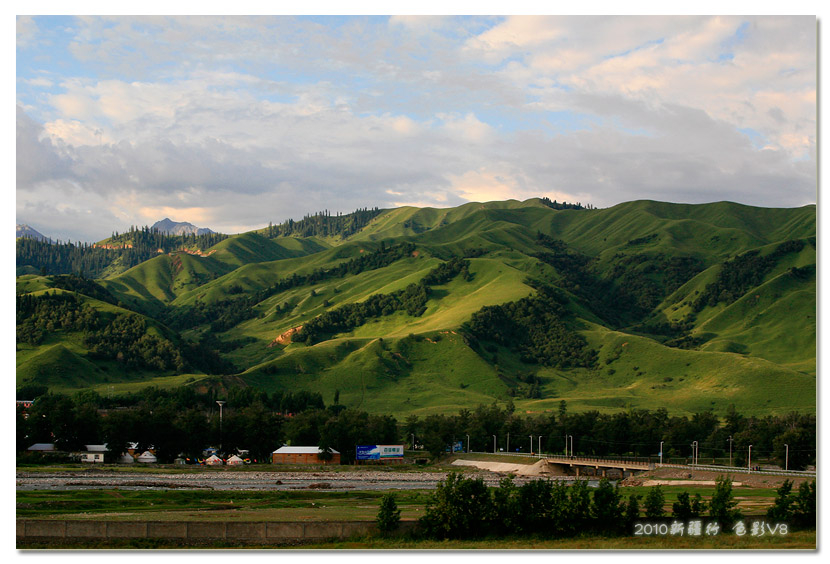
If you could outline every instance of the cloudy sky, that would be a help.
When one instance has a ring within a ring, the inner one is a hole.
[[[453,206],[468,202],[542,196],[604,207],[639,198],[694,203],[727,200],[758,206],[794,207],[816,202],[816,17],[723,17],[423,17],[16,17],[16,218],[55,238],[95,241],[133,225],[146,225],[166,217],[233,234],[322,210],[349,212],[359,207]]]

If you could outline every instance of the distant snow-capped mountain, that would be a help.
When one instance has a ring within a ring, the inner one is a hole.
[[[46,241],[50,241],[50,239],[39,232],[33,228],[25,224],[16,224],[16,238],[26,237],[39,240]]]
[[[197,227],[187,222],[175,222],[167,218],[155,223],[151,228],[160,232],[175,235],[187,235],[194,234],[199,235],[213,233],[212,229]]]

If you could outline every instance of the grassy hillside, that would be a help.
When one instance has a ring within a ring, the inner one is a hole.
[[[226,238],[200,254],[177,252],[157,256],[100,283],[122,306],[152,316],[151,328],[175,342],[202,342],[236,367],[230,380],[269,390],[306,390],[321,393],[328,402],[338,389],[341,403],[371,411],[397,414],[445,412],[510,398],[525,411],[555,410],[564,398],[571,409],[615,410],[665,407],[678,414],[710,409],[722,414],[730,403],[749,414],[816,411],[816,298],[815,205],[796,209],[764,209],[725,202],[697,205],[636,201],[601,210],[553,209],[540,200],[474,203],[448,209],[410,208],[376,210],[361,230],[344,237],[267,237],[264,230]],[[18,345],[18,382],[46,379],[55,390],[137,385],[147,380],[159,385],[196,384],[204,375],[123,374],[116,377],[106,363],[89,361],[77,338],[55,330],[38,348]],[[417,311],[397,310],[352,319],[350,326],[311,345],[291,341],[300,328],[327,312],[361,311],[354,306],[418,287],[429,273],[454,257],[465,259],[465,274],[427,287],[424,306]],[[583,346],[597,359],[594,364],[571,368],[556,359],[561,342],[539,342],[542,327],[522,326],[522,303],[545,287],[558,303],[551,319],[569,336],[568,347]],[[18,278],[18,294],[43,292],[50,287],[50,278],[29,273]],[[491,331],[471,333],[469,323],[482,314],[494,324]],[[530,356],[525,332],[532,332],[535,360]],[[60,361],[70,368],[50,374],[48,367]]]

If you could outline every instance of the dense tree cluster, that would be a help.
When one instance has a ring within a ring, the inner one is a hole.
[[[637,320],[645,318],[668,296],[704,269],[703,263],[694,257],[639,254],[624,255],[619,254],[614,257],[613,266],[608,275],[608,279],[614,283],[613,300],[604,300],[605,304],[617,310],[617,316],[622,319]]]
[[[562,481],[540,480],[529,481],[520,486],[515,485],[511,478],[503,478],[497,488],[488,488],[482,478],[469,478],[457,473],[450,473],[444,481],[439,483],[428,501],[425,514],[419,522],[424,535],[436,538],[467,538],[471,537],[533,535],[559,538],[591,532],[602,534],[617,534],[629,532],[638,513],[637,500],[633,500],[635,511],[627,510],[632,501],[624,502],[618,488],[604,478],[591,496],[587,480],[577,480],[571,486]]]
[[[96,282],[78,274],[71,273],[64,275],[51,276],[51,284],[53,288],[57,288],[91,297],[117,306],[117,300],[108,290]]]
[[[59,274],[82,273],[86,276],[98,277],[108,268],[117,262],[122,269],[130,268],[158,255],[160,250],[165,253],[184,248],[192,248],[205,249],[225,239],[227,235],[215,233],[199,235],[171,235],[145,226],[141,228],[132,227],[125,233],[120,234],[114,233],[111,239],[106,244],[109,248],[88,243],[59,242],[54,243],[28,238],[18,238],[16,245],[16,262],[18,267],[31,266],[46,274]]]
[[[338,308],[330,310],[305,323],[293,337],[293,341],[313,344],[322,340],[327,336],[349,331],[362,325],[370,319],[390,315],[397,311],[405,311],[413,317],[421,316],[426,308],[431,286],[444,284],[460,274],[469,280],[470,275],[468,261],[456,257],[431,270],[420,282],[411,284],[405,288],[389,294],[374,294],[362,302],[346,304]]]
[[[48,291],[40,295],[24,294],[16,296],[17,316],[17,342],[35,346],[41,343],[48,334],[58,331],[83,333],[83,345],[88,348],[90,358],[121,361],[126,369],[140,369],[181,372],[190,366],[210,374],[235,372],[233,365],[220,357],[207,343],[196,343],[184,342],[177,344],[166,338],[150,334],[147,323],[143,317],[132,313],[121,313],[113,315],[103,315],[73,292]],[[68,285],[78,289],[87,284],[97,287],[95,283],[76,277],[57,277],[67,281]]]
[[[75,293],[46,292],[36,297],[30,293],[16,296],[17,342],[33,345],[39,345],[47,334],[58,330],[69,331],[95,331],[99,326],[99,317],[97,311],[89,305],[82,302]]]
[[[43,274],[62,274],[76,272],[83,272],[86,276],[99,277],[111,264],[122,256],[123,251],[95,247],[87,243],[58,242],[52,243],[31,238],[18,238],[16,242],[16,267],[30,266],[38,270]]]
[[[622,326],[641,320],[648,316],[659,303],[683,284],[703,270],[703,265],[698,258],[681,256],[667,257],[663,254],[616,254],[612,259],[612,267],[605,277],[596,272],[593,259],[567,246],[563,241],[554,239],[540,232],[537,235],[537,243],[546,250],[535,253],[534,257],[554,267],[562,277],[558,285],[577,296],[594,314],[613,325]],[[647,237],[632,241],[627,244],[632,245],[652,240]]]
[[[467,330],[479,340],[495,342],[520,353],[524,362],[538,363],[559,368],[580,367],[591,367],[595,364],[596,352],[590,349],[582,336],[568,328],[564,320],[571,316],[564,307],[566,300],[554,289],[540,284],[535,295],[516,301],[496,306],[486,306],[474,314],[466,326]]]
[[[709,284],[693,303],[692,308],[694,312],[699,312],[708,306],[713,307],[719,303],[730,304],[737,300],[753,287],[760,285],[768,273],[773,270],[779,259],[788,254],[800,252],[806,243],[802,240],[791,240],[780,244],[774,251],[764,256],[760,255],[758,250],[749,251],[723,263],[722,267],[715,281]]]
[[[186,365],[180,350],[169,340],[150,334],[145,319],[137,314],[121,314],[95,332],[90,332],[84,335],[84,345],[88,348],[90,357],[95,358],[116,360],[125,364],[127,368],[142,368],[151,370],[183,372]]]
[[[767,517],[777,523],[789,523],[801,528],[815,528],[817,520],[817,510],[816,481],[808,482],[802,482],[799,486],[797,492],[793,492],[793,481],[786,480],[777,490],[774,505],[767,510]]]
[[[328,210],[318,212],[312,215],[306,215],[302,220],[296,221],[290,219],[280,224],[275,225],[270,222],[264,234],[270,238],[285,236],[295,236],[306,237],[317,236],[321,237],[338,236],[345,238],[350,236],[359,231],[383,211],[376,207],[371,209],[367,208],[359,209],[350,214],[337,214],[332,216]]]

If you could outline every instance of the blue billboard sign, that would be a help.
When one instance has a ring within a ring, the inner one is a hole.
[[[356,460],[371,460],[394,459],[402,459],[404,452],[403,445],[356,445]]]

